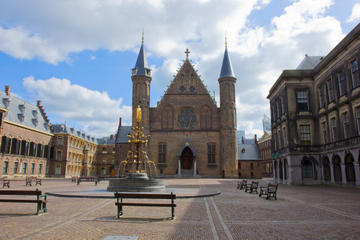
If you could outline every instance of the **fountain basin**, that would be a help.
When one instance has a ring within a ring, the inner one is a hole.
[[[147,174],[145,173],[129,173],[126,177],[120,178],[113,178],[109,179],[109,183],[107,189],[107,191],[114,192],[161,192],[165,190],[165,186],[162,180],[160,179],[153,178],[149,178]]]

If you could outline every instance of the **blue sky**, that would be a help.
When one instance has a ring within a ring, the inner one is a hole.
[[[238,129],[246,130],[247,135],[262,134],[262,116],[269,113],[269,105],[266,97],[269,90],[283,69],[296,68],[306,53],[310,55],[325,55],[348,33],[360,22],[360,0],[354,0],[186,0],[138,0],[109,0],[43,1],[9,0],[0,2],[0,82],[3,87],[10,84],[12,93],[35,105],[37,99],[41,99],[52,123],[67,123],[90,134],[101,136],[112,134],[117,127],[118,119],[122,116],[124,124],[130,124],[131,114],[131,70],[134,66],[141,41],[141,33],[144,28],[145,35],[145,48],[148,62],[152,70],[151,97],[151,106],[155,106],[172,80],[185,56],[184,52],[187,47],[191,50],[190,58],[210,91],[214,92],[218,101],[218,81],[224,49],[224,35],[227,34],[230,56],[237,79],[236,89]]]

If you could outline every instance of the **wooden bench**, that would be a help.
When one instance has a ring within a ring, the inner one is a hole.
[[[239,181],[238,180],[237,189],[242,190],[246,187],[247,181],[248,180],[243,179],[245,180]]]
[[[96,186],[98,182],[98,178],[96,177],[86,176],[88,177],[78,177],[77,180],[77,185],[81,184],[79,183],[82,182],[95,182],[95,184]]]
[[[5,178],[0,178],[0,181],[2,181],[2,187],[4,188],[6,185],[9,189],[10,185],[10,180],[4,177]]]
[[[251,183],[246,185],[245,193],[246,192],[252,193],[254,192],[258,193],[258,183],[260,182],[256,181],[252,181]]]
[[[115,192],[114,196],[117,200],[118,201],[114,204],[117,206],[117,218],[120,218],[121,215],[123,215],[123,206],[131,206],[152,207],[171,207],[171,219],[175,219],[174,209],[176,206],[175,202],[174,204],[174,199],[176,199],[176,195],[171,192],[171,194],[152,194],[130,193],[121,193]],[[153,203],[133,202],[123,202],[123,199],[128,199],[126,198],[137,199],[170,199],[172,203]]]
[[[25,186],[32,186],[32,181],[35,181],[35,185],[42,185],[41,183],[41,179],[36,177],[33,177],[29,176],[31,177],[26,177],[25,182],[26,180]]]
[[[267,201],[270,197],[274,197],[276,201],[277,199],[277,192],[278,184],[267,183],[269,184],[266,186],[264,186],[260,187],[260,191],[259,196],[260,198],[263,194],[264,195],[268,196],[266,197]]]
[[[0,202],[22,203],[36,203],[37,205],[37,210],[36,215],[38,215],[39,211],[43,209],[43,212],[47,212],[46,205],[47,200],[46,199],[46,194],[42,195],[42,193],[40,190],[36,189],[37,190],[0,190],[0,196],[5,195],[12,196],[16,195],[27,196],[36,196],[36,199],[12,199],[14,198],[6,199],[0,199]]]
[[[76,183],[78,178],[77,176],[72,176],[71,181],[72,183]]]

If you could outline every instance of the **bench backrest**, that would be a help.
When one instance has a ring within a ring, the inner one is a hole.
[[[172,193],[170,194],[149,194],[131,193],[114,193],[115,198],[131,198],[148,199],[176,199],[176,195]]]
[[[0,195],[41,195],[42,192],[39,190],[0,190]]]
[[[273,184],[269,183],[268,186],[268,192],[276,192],[277,190],[278,184]]]

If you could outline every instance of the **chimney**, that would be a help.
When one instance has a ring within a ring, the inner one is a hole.
[[[244,137],[242,135],[241,142],[243,145],[244,143]]]
[[[110,136],[111,141],[112,139],[113,141],[114,136],[112,133]]]
[[[42,106],[42,101],[41,100],[37,100],[37,106],[40,107]]]
[[[254,141],[256,145],[257,143],[257,135],[255,133],[254,137]]]
[[[10,96],[10,91],[11,87],[8,85],[6,85],[5,88],[5,92],[7,96]]]
[[[120,116],[119,123],[119,127],[121,127],[122,123],[122,118]]]

